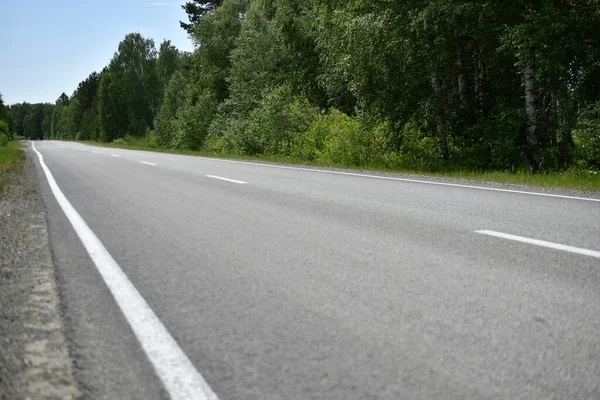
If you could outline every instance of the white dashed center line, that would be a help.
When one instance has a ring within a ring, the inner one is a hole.
[[[247,184],[247,182],[238,180],[231,179],[223,177],[211,175],[207,175],[205,176],[209,178],[221,180],[233,183],[242,184]]]
[[[600,252],[592,250],[581,248],[549,242],[520,236],[503,233],[494,231],[486,230],[479,230],[474,232],[500,238],[539,246],[583,255],[598,258],[600,258]]]
[[[149,162],[143,161],[141,161],[141,163],[153,166],[156,166],[157,164]]]

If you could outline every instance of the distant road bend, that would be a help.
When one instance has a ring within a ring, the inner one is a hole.
[[[71,346],[84,396],[91,398],[194,399],[600,399],[600,200],[561,193],[548,193],[361,174],[89,146],[79,143],[45,141],[32,143],[48,217],[51,241],[58,272]]]

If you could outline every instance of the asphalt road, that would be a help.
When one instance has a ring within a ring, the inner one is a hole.
[[[600,202],[370,177],[147,152],[92,147],[77,143],[36,142],[36,146],[66,197],[109,252],[220,400],[235,399],[600,399],[600,237]],[[95,266],[51,192],[38,162],[41,184],[77,376],[86,398],[168,398],[168,393]],[[484,230],[552,243],[526,242],[476,232]]]

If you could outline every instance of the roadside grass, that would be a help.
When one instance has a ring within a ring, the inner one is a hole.
[[[6,186],[10,183],[11,177],[18,173],[22,172],[25,158],[25,153],[22,151],[20,142],[15,140],[8,143],[7,146],[0,147],[0,194]]]
[[[407,174],[416,176],[464,179],[486,183],[497,183],[521,185],[544,188],[565,189],[571,189],[587,191],[600,192],[600,173],[571,170],[563,172],[530,174],[525,171],[480,171],[451,169],[435,171],[428,171],[400,168],[392,168],[381,165],[353,166],[351,167],[344,165],[326,162],[308,161],[290,157],[265,155],[261,156],[247,156],[236,154],[215,153],[204,151],[197,151],[174,149],[155,148],[141,145],[122,143],[107,143],[91,141],[81,141],[90,145],[114,148],[148,151],[206,157],[250,161],[259,161],[303,166],[335,168],[375,172]]]

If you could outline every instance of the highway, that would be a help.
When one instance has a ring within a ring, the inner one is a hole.
[[[509,187],[463,184],[455,181],[353,173],[90,146],[79,143],[45,141],[34,143],[62,194],[86,226],[77,229],[51,186],[39,160],[37,164],[72,353],[84,398],[161,399],[171,398],[285,400],[308,399],[600,399],[600,200],[574,194]],[[116,269],[124,273],[107,285],[107,273]]]

